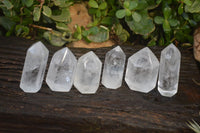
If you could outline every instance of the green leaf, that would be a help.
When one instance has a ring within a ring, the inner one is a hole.
[[[184,19],[188,21],[189,19],[189,17],[187,13],[183,13],[182,15]]]
[[[94,8],[98,8],[99,7],[97,2],[94,0],[89,0],[89,3],[88,3],[90,7]]]
[[[16,36],[25,37],[29,34],[29,28],[26,26],[22,25],[18,25],[15,27],[16,35]]]
[[[129,1],[125,1],[123,5],[124,5],[124,8],[129,8]]]
[[[164,17],[166,19],[168,19],[171,15],[171,8],[168,6],[166,6],[163,11]]]
[[[174,27],[178,25],[179,23],[179,21],[175,19],[169,19],[169,23],[171,27],[172,25]]]
[[[134,1],[130,1],[129,4],[130,2],[129,9],[130,10],[134,10],[138,5],[138,0]]]
[[[82,38],[82,34],[78,34],[77,37],[78,40],[81,40]]]
[[[102,17],[107,16],[108,12],[108,10],[101,10],[101,16],[104,16]],[[110,14],[109,16],[111,16]],[[113,14],[113,16],[114,16],[114,15]]]
[[[16,23],[9,18],[8,17],[0,16],[0,25],[8,31],[12,29],[12,28]]]
[[[200,14],[193,14],[193,19],[197,22],[199,22],[200,20]]]
[[[162,1],[163,0],[156,0],[156,4],[160,4]]]
[[[169,23],[168,20],[164,20],[163,27],[164,32],[166,32],[166,33],[171,31],[171,28]]]
[[[12,9],[13,7],[12,3],[8,0],[3,0],[2,2],[6,7],[8,9]]]
[[[192,5],[192,1],[190,0],[183,0],[183,1],[186,5],[191,6]]]
[[[55,46],[59,46],[59,47],[64,45],[66,42],[67,41],[64,41],[61,37],[62,35],[63,34],[57,31],[53,31],[54,34],[50,33],[52,32],[47,31],[45,32],[44,32],[43,36],[45,39],[51,43],[51,45]]]
[[[24,12],[23,15],[25,15],[27,17],[32,17],[32,11],[27,8],[24,8]]]
[[[7,17],[12,17],[16,16],[16,12],[13,10],[9,10],[5,7],[0,8],[3,10],[3,14]]]
[[[35,21],[39,21],[41,15],[41,11],[39,7],[34,7],[33,16],[33,20]]]
[[[73,2],[66,0],[51,0],[54,2],[55,6],[64,7],[68,7],[73,4]]]
[[[82,33],[83,36],[86,37],[89,35],[89,31],[88,30],[84,30]]]
[[[115,34],[119,36],[121,34],[123,30],[123,28],[121,24],[116,24],[115,29]]]
[[[102,11],[98,10],[97,9],[96,16],[100,18],[101,16],[101,12]]]
[[[149,4],[148,5],[147,9],[150,10],[154,9],[154,8],[158,7],[158,6],[160,3],[160,1],[152,0],[147,0],[145,1]],[[157,4],[157,2],[158,2],[158,3]]]
[[[73,35],[74,37],[75,38],[79,40],[83,39],[82,38],[82,30],[80,26],[76,25],[76,33],[75,31]]]
[[[183,12],[183,3],[181,3],[178,8],[178,13],[180,16]]]
[[[126,42],[130,35],[129,34],[124,28],[119,36],[118,34],[118,36],[119,38],[122,43],[125,42]]]
[[[88,10],[89,14],[93,15],[97,13],[96,12],[99,10],[95,8],[89,8]]]
[[[70,15],[69,8],[62,8],[61,13],[60,15],[51,15],[51,17],[54,21],[61,22],[70,22]]]
[[[47,6],[43,6],[43,14],[48,17],[51,17],[52,13],[51,9]]]
[[[82,30],[80,26],[78,25],[76,25],[76,28],[78,33],[82,33]]]
[[[53,0],[55,5],[58,6],[64,5],[65,4],[65,0]]]
[[[95,35],[99,32],[99,28],[96,26],[93,27],[88,30],[89,34],[94,35]]]
[[[186,12],[195,13],[200,13],[200,7],[199,9],[200,5],[200,0],[194,0],[192,4],[190,6],[188,5],[185,6],[185,10]]]
[[[165,42],[163,36],[161,36],[159,40],[159,45],[162,46],[166,43]]]
[[[118,36],[120,40],[122,43],[126,42],[129,36],[130,35],[125,34],[127,33],[123,33]]]
[[[154,22],[157,24],[162,24],[164,22],[164,18],[160,16],[156,16],[154,19]]]
[[[126,13],[126,16],[131,16],[132,14],[130,10],[129,9],[125,9]]]
[[[93,20],[93,22],[88,24],[87,27],[90,27],[98,25],[100,22],[100,18],[97,18]]]
[[[174,35],[176,39],[182,42],[192,42],[193,38],[193,35],[189,35],[191,34],[184,32],[183,30],[180,30],[176,31]]]
[[[68,27],[65,23],[62,23],[56,22],[56,28],[63,31],[69,32],[70,31]]]
[[[120,19],[123,19],[121,18],[125,17],[126,13],[126,10],[125,9],[121,9],[116,12],[116,17]]]
[[[193,20],[189,20],[190,25],[194,27],[195,26],[198,24]]]
[[[156,41],[153,39],[149,41],[147,45],[148,46],[155,46],[156,45]]]
[[[109,39],[109,32],[108,28],[104,27],[105,26],[100,26],[99,29],[98,33],[94,35],[91,34],[87,36],[87,39],[92,42],[98,42],[96,43],[103,42]]]
[[[104,2],[100,4],[99,9],[103,10],[107,8],[107,4],[108,3]]]
[[[142,10],[144,11],[139,12],[142,17],[141,20],[143,21],[137,22],[133,19],[131,19],[127,17],[125,17],[125,21],[126,21],[129,27],[134,33],[142,35],[148,35],[154,31],[155,30],[155,26],[151,18],[149,16],[148,18],[147,10]]]
[[[114,21],[112,17],[105,17],[101,20],[101,24],[106,25],[112,25]]]
[[[139,13],[135,12],[134,11],[132,15],[133,19],[137,22],[140,22],[142,17],[141,16]]]
[[[26,5],[28,7],[32,6],[33,4],[33,0],[22,0],[22,3]]]
[[[138,2],[138,6],[135,8],[138,10],[143,10],[147,9],[148,5],[149,4],[145,1],[147,0],[139,0]]]

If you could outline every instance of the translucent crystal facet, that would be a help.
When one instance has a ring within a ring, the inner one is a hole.
[[[125,60],[126,60],[126,56],[123,51],[120,47],[121,46],[118,46],[108,52],[107,53],[105,59],[103,72],[102,79],[102,83],[105,87],[113,89],[116,89],[120,87],[122,83],[123,74],[124,70]]]
[[[47,48],[41,43],[43,42],[38,42],[34,44],[27,50],[25,61],[23,70],[20,84],[20,88],[25,92],[31,93],[35,93],[39,91],[42,85],[42,83],[44,76],[45,71],[48,58],[49,52]]]
[[[146,93],[150,91],[155,88],[157,80],[159,66],[159,62],[155,55],[152,52],[148,47],[146,47],[129,57],[127,67],[125,78],[125,80],[131,90],[133,90]]]
[[[159,78],[158,81],[158,90],[162,96],[170,97],[176,94],[178,89],[179,73],[180,68],[181,54],[177,47],[172,44],[170,44],[170,45],[163,50],[162,49],[160,60]]]
[[[99,86],[101,70],[102,66],[102,64],[98,57],[91,51],[92,52],[89,52],[80,57],[78,60],[75,77],[74,82],[75,87],[83,94],[94,94],[97,90]]]
[[[54,91],[62,92],[66,92],[70,91],[71,87],[72,87],[75,71],[76,66],[77,62],[77,60],[76,58],[70,50],[66,47],[58,51],[53,55],[47,75],[46,80],[46,81],[51,90]]]

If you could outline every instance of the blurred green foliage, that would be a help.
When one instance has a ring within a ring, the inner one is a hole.
[[[127,41],[131,34],[137,34],[148,40],[148,46],[159,45],[167,45],[172,42],[181,43],[192,43],[193,39],[193,31],[198,25],[200,21],[200,0],[117,0],[89,0],[83,1],[79,0],[75,1],[71,0],[0,0],[0,29],[4,29],[0,33],[0,35],[9,36],[14,35],[29,38],[36,34],[37,37],[43,37],[49,41],[52,45],[61,46],[69,42],[75,41],[83,39],[89,42],[103,42],[109,39],[110,35],[115,34],[122,43]],[[92,18],[92,23],[89,23],[86,28],[76,25],[76,30],[73,34],[67,26],[71,21],[69,7],[76,3],[80,3],[82,2],[86,2],[88,6],[88,12]],[[35,27],[38,29],[36,33]]]

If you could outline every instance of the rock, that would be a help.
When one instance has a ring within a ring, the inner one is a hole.
[[[86,7],[86,4],[83,3],[79,4],[75,4],[72,6],[70,6],[70,11],[71,23],[68,24],[68,26],[73,33],[76,29],[75,30],[75,25],[78,24],[80,26],[82,26],[86,28],[87,25],[92,22],[92,18],[91,17],[88,13],[88,11]]]
[[[195,29],[194,36],[194,41],[193,50],[195,59],[200,62],[200,29],[199,27],[196,31]]]
[[[72,47],[83,48],[97,48],[106,47],[110,47],[114,45],[114,42],[110,40],[100,43],[93,43],[95,42],[87,43],[87,42],[83,40],[79,40],[79,41],[74,42],[68,45],[68,47]]]
[[[72,6],[70,6],[70,13],[71,19],[71,23],[68,24],[69,29],[73,32],[71,33],[75,32],[76,28],[75,30],[75,25],[77,25],[85,27],[87,30],[87,25],[92,22],[92,18],[91,17],[88,13],[88,11],[86,7],[86,4],[84,3],[80,3],[82,4],[75,4]],[[87,42],[83,40],[78,40],[80,41],[72,42],[72,43],[68,45],[68,47],[72,47],[85,48],[97,48],[106,47],[110,47],[114,45],[114,44],[115,43],[110,40],[100,43],[96,43],[92,42],[93,43],[87,43]]]

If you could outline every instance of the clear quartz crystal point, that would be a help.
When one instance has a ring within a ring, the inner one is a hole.
[[[180,67],[181,55],[180,51],[177,48],[177,47],[172,44],[171,44],[168,46],[163,50],[162,49],[160,60],[159,78],[158,81],[158,90],[162,96],[171,97],[176,94],[178,90],[179,74]]]
[[[76,58],[70,50],[66,47],[58,51],[53,55],[47,75],[46,80],[46,81],[48,85],[52,91],[65,92],[69,92],[72,86],[75,72],[76,64],[77,64],[77,60]]]
[[[127,67],[125,78],[125,80],[131,90],[147,93],[153,89],[155,88],[157,80],[159,66],[159,62],[158,60],[151,50],[147,47],[146,47],[129,57]]]
[[[25,92],[30,93],[35,93],[39,91],[42,85],[43,80],[45,72],[47,62],[49,53],[48,49],[44,46],[42,42],[38,42],[34,44],[27,50],[25,61],[23,70],[20,84],[20,88]]]
[[[102,83],[106,88],[115,89],[119,88],[121,86],[122,82],[123,75],[125,62],[126,58],[126,56],[123,51],[120,47],[121,46],[118,46],[108,52],[107,53],[105,59],[103,72],[102,79]]]
[[[91,51],[81,56],[78,60],[75,77],[74,82],[75,87],[77,88],[80,93],[85,94],[94,94],[97,90],[99,86],[101,70],[102,66],[102,64],[98,57],[96,56],[94,52]]]

